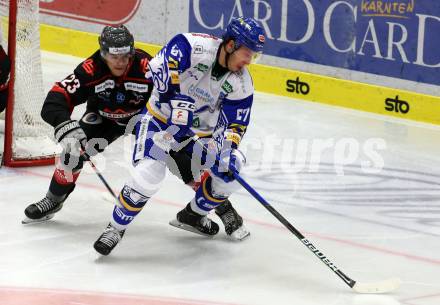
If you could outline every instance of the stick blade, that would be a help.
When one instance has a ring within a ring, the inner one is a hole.
[[[356,292],[364,294],[375,294],[386,293],[391,292],[395,290],[400,286],[401,280],[398,278],[391,278],[380,282],[368,283],[362,283],[356,282],[353,288]]]

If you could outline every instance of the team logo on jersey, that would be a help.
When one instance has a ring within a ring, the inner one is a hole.
[[[214,40],[218,40],[219,38],[210,34],[200,33],[191,33],[191,35],[197,37],[210,38]]]
[[[188,72],[189,76],[194,78],[194,79],[198,81],[199,79],[197,75],[190,70]]]
[[[193,98],[197,99],[202,102],[205,103],[209,104],[211,108],[211,105],[215,106],[215,103],[216,101],[209,91],[203,89],[192,84],[188,89],[188,95],[192,96]]]
[[[166,67],[169,63],[164,56],[165,54],[166,48],[163,48],[155,57],[149,64],[150,70],[146,74],[146,78],[152,78],[154,86],[158,91],[160,93],[165,93],[168,89],[168,82],[170,77],[169,74],[169,69]]]
[[[124,119],[129,118],[140,112],[142,109],[135,110],[130,112],[127,112],[123,110],[119,109],[115,110],[115,111],[105,108],[104,110],[98,110],[99,114],[104,117],[113,120],[120,120]]]
[[[200,119],[197,117],[196,116],[193,120],[192,125],[192,127],[197,128],[201,127],[200,126]]]
[[[205,72],[210,68],[207,65],[200,63],[198,64],[197,64],[194,68],[201,72]]]
[[[202,45],[195,45],[194,48],[194,54],[203,54],[204,50]]]
[[[231,84],[227,81],[225,81],[222,86],[222,89],[228,94],[232,92],[233,92],[233,88]]]
[[[132,82],[123,83],[126,90],[130,90],[143,93],[146,92],[148,92],[148,85],[144,84],[140,84]]]
[[[114,80],[108,79],[108,80],[95,86],[95,93],[98,93],[106,90],[107,89],[113,89],[115,87],[115,83]]]
[[[110,98],[111,92],[107,91],[104,91],[97,94],[97,95],[100,100],[106,103],[110,102],[111,99]]]
[[[177,44],[174,44],[171,49],[169,58],[167,59],[174,59],[178,61],[180,61],[182,59],[183,55]]]
[[[129,100],[129,104],[137,105],[141,103],[145,102],[144,96],[141,94],[136,92],[132,92],[132,94],[135,98],[136,99],[131,99]]]
[[[116,97],[116,102],[119,103],[123,103],[125,100],[125,94],[121,92],[117,92]]]
[[[90,59],[85,60],[83,64],[82,65],[83,68],[86,72],[87,73],[93,76],[94,72],[94,66],[93,59],[90,58]]]

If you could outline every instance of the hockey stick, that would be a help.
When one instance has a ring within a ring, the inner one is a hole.
[[[371,283],[360,283],[352,279],[343,272],[321,251],[288,221],[255,190],[241,177],[237,171],[230,170],[230,172],[238,183],[256,199],[276,218],[292,233],[313,253],[328,267],[351,288],[358,293],[385,293],[393,291],[400,286],[400,279],[396,278],[391,278],[383,281]],[[192,139],[196,143],[201,146],[206,153],[206,147],[199,141],[199,137],[195,135]],[[214,161],[218,164],[219,160]]]
[[[88,154],[83,151],[82,152],[80,156],[81,158],[84,162],[88,161],[95,173],[105,186],[109,193],[111,194],[112,198],[108,196],[102,196],[104,200],[113,202],[113,199],[116,200],[116,204],[120,207],[120,203],[118,198],[115,194],[110,186],[107,182],[103,175],[100,172],[93,162],[91,158]],[[174,149],[179,150],[187,145],[189,142],[194,141],[195,138],[190,138],[180,143],[174,143],[175,145]]]
[[[117,197],[110,186],[107,182],[103,175],[100,172],[91,159],[90,156],[85,153],[83,153],[82,152],[81,157],[83,160],[84,161],[88,161],[94,171],[106,188],[117,202],[119,202]]]
[[[360,283],[350,278],[344,273],[322,252],[317,248],[299,231],[290,223],[257,192],[235,171],[232,173],[237,182],[256,199],[274,216],[292,233],[313,253],[351,288],[358,293],[385,293],[390,292],[398,288],[400,284],[400,279],[396,278],[391,278],[383,281],[371,283]]]

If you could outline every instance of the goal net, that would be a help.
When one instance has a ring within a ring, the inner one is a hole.
[[[8,1],[0,0],[0,5],[2,46],[9,55],[11,62],[11,70],[9,84],[9,94],[7,108],[2,122],[5,141],[3,157],[3,163],[7,166],[22,166],[45,165],[53,163],[57,148],[52,138],[53,128],[42,120],[40,114],[44,98],[40,48],[39,17],[39,0],[14,0]]]

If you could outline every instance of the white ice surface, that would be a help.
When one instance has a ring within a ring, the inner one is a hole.
[[[97,258],[92,245],[110,219],[113,206],[103,198],[105,188],[90,168],[85,166],[74,192],[53,220],[43,224],[22,226],[23,208],[45,195],[53,171],[52,167],[0,169],[0,305],[33,304],[227,304],[266,305],[270,304],[329,305],[440,305],[440,132],[440,128],[395,120],[353,111],[257,93],[252,114],[252,122],[243,144],[247,149],[248,165],[244,172],[246,178],[269,202],[347,275],[359,282],[379,281],[391,277],[400,277],[403,283],[398,291],[385,295],[357,295],[243,189],[230,198],[252,232],[250,238],[242,242],[232,242],[227,239],[223,230],[212,240],[169,226],[168,222],[192,198],[192,192],[170,173],[161,189],[128,228],[122,241],[109,257]],[[105,177],[117,192],[129,175],[130,138],[113,143],[97,161]],[[43,53],[45,88],[69,74],[82,59]],[[321,152],[317,148],[320,142],[329,146]]]

